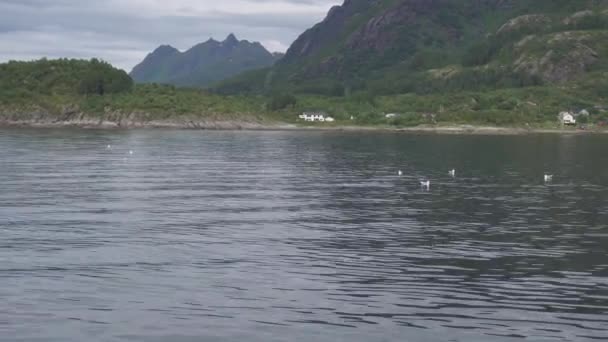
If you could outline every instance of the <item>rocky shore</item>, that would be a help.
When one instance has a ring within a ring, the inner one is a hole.
[[[376,131],[422,133],[453,134],[506,135],[545,133],[572,134],[608,133],[606,129],[581,130],[572,128],[554,129],[522,127],[501,127],[455,124],[449,125],[431,125],[412,127],[369,126],[331,124],[333,125],[301,125],[269,120],[251,115],[236,115],[232,118],[217,116],[178,115],[167,118],[156,118],[148,113],[140,112],[125,113],[117,112],[107,112],[103,114],[87,114],[82,112],[63,110],[61,114],[52,114],[43,110],[34,110],[17,114],[13,112],[0,111],[0,127],[47,128],[117,129],[157,129],[161,128],[172,129],[227,130],[308,130],[331,131]]]
[[[208,130],[252,130],[275,129],[293,129],[298,127],[296,125],[263,123],[251,121],[223,120],[194,120],[182,119],[161,120],[139,121],[131,121],[127,122],[102,119],[101,120],[84,118],[85,119],[55,120],[0,120],[0,127],[18,127],[41,128],[71,128],[94,129],[142,129],[151,128],[193,129]]]
[[[27,111],[0,111],[0,127],[62,128],[116,129],[164,128],[187,129],[230,130],[254,129],[289,129],[297,126],[266,120],[250,115],[237,115],[233,117],[208,115],[204,116],[190,115],[171,115],[166,118],[160,118],[149,113],[137,111],[126,113],[118,111],[107,111],[102,114],[91,114],[67,108],[62,109],[60,114],[54,114],[42,109],[35,108]]]

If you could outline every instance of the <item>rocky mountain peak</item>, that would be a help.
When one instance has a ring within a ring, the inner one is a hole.
[[[278,57],[269,52],[260,43],[251,43],[245,40],[239,41],[234,34],[230,33],[222,42],[210,39],[203,43],[198,44],[183,53],[168,45],[162,45],[135,67],[131,73],[132,78],[137,82],[144,83],[165,83],[180,86],[205,86],[209,84],[235,75],[241,72],[273,65]]]
[[[157,55],[170,55],[175,53],[179,53],[179,50],[178,50],[170,45],[161,45],[152,52],[152,54]]]
[[[239,44],[239,41],[233,33],[230,33],[222,43],[223,45],[228,46],[235,46]]]

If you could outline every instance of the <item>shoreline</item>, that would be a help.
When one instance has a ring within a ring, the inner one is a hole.
[[[458,124],[449,124],[437,126],[396,127],[382,126],[367,126],[345,125],[315,126],[281,122],[268,122],[237,120],[171,120],[131,121],[127,122],[100,120],[0,120],[0,128],[8,128],[59,129],[63,128],[86,129],[117,130],[160,129],[207,130],[219,130],[234,131],[238,130],[259,131],[339,131],[354,132],[358,131],[366,132],[423,133],[465,135],[515,135],[538,134],[566,134],[570,135],[587,134],[603,134],[608,133],[608,129],[593,129],[589,130],[573,129],[543,128],[511,127]]]

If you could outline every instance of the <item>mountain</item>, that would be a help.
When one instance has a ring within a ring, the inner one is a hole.
[[[215,89],[220,92],[255,92],[261,89],[267,92],[286,91],[331,95],[347,95],[352,92],[365,91],[382,94],[416,92],[421,93],[457,90],[563,84],[587,78],[608,69],[608,45],[604,43],[608,37],[608,0],[345,0],[343,5],[332,8],[324,20],[302,34],[291,46],[284,57],[274,66],[265,70],[246,73],[221,83]]]
[[[221,42],[211,39],[195,46],[183,53],[173,47],[166,45],[161,46],[147,56],[141,63],[134,67],[130,75],[137,83],[157,83],[172,84],[178,86],[205,86],[211,83],[222,80],[248,70],[272,66],[283,55],[270,53],[259,43],[244,40],[240,41],[231,33],[225,40]]]

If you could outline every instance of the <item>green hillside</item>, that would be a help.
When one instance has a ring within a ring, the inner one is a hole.
[[[182,89],[169,85],[147,84],[135,84],[126,72],[96,59],[88,60],[77,60],[67,59],[51,60],[41,60],[24,62],[16,61],[0,64],[0,124],[9,121],[24,121],[30,124],[40,121],[47,122],[58,122],[68,120],[96,120],[113,122],[130,121],[136,123],[143,123],[153,120],[209,120],[213,121],[240,120],[256,121],[273,120],[275,113],[265,112],[265,98],[238,96],[219,96],[196,89]]]
[[[8,63],[0,64],[0,99],[7,101],[16,101],[20,99],[29,99],[33,97],[61,95],[100,95],[127,92],[133,88],[133,81],[124,71],[113,67],[108,63],[93,59],[89,61],[64,59],[54,60],[43,59],[38,61],[26,62],[12,61]]]
[[[608,70],[607,38],[608,32],[608,0],[388,0],[371,1],[363,0],[346,0],[344,5],[331,10],[326,19],[301,35],[277,65],[264,71],[246,73],[217,85],[213,88],[220,93],[248,92],[253,93],[273,93],[279,91],[289,91],[295,93],[340,96],[363,92],[379,95],[411,93],[426,94],[449,91],[482,91],[533,86],[559,86],[593,79],[601,83],[604,72]]]
[[[351,125],[399,127],[427,124],[437,125],[468,124],[503,126],[558,127],[556,117],[559,111],[567,109],[587,109],[591,114],[588,123],[608,121],[608,77],[588,78],[573,85],[516,87],[488,90],[375,95],[361,91],[345,96],[334,96],[303,94],[291,95],[285,92],[266,95],[221,95],[194,88],[178,88],[170,85],[144,84],[135,85],[125,72],[97,60],[88,61],[64,60],[0,63],[0,125],[7,122],[22,122],[29,124],[40,122],[65,122],[76,125],[108,122],[122,126],[132,127],[159,120],[166,123],[189,127],[214,127],[216,122],[233,122],[228,127],[242,127],[243,123],[257,125],[297,122],[297,115],[303,111],[322,110],[336,118],[336,125]],[[383,113],[401,113],[397,119],[387,120]],[[252,78],[258,77],[269,70],[259,70],[251,74]]]

